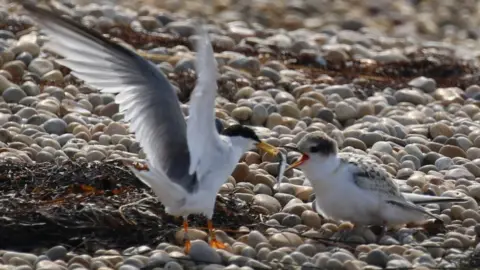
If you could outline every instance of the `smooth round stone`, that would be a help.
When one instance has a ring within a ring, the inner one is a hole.
[[[36,58],[29,64],[28,69],[30,71],[40,76],[42,76],[49,72],[54,70],[54,64],[49,60],[41,58]]]
[[[278,105],[278,110],[281,116],[291,117],[296,119],[300,119],[300,111],[296,105],[297,104],[295,104],[291,102],[288,102]]]
[[[28,117],[27,124],[30,124],[39,126],[41,125],[48,120],[52,118],[46,115],[40,114],[42,115],[34,115],[29,118]]]
[[[423,91],[426,93],[431,93],[435,91],[436,89],[436,83],[434,79],[423,77],[425,76],[420,76],[408,82],[408,85],[414,87]]]
[[[474,180],[475,178],[475,176],[465,168],[457,168],[448,170],[445,176],[446,178],[451,179],[456,179],[465,178],[468,180]]]
[[[303,244],[303,239],[302,241],[301,237],[296,234],[289,232],[285,232],[281,233],[277,233],[271,236],[269,240],[269,242],[272,246],[277,247],[285,247],[298,246],[302,244]]]
[[[53,70],[44,74],[41,78],[44,81],[49,81],[58,82],[63,81],[64,78],[62,73],[58,70]]]
[[[322,108],[317,112],[316,117],[325,121],[329,123],[330,123],[334,120],[334,116],[335,116],[333,112],[328,108]]]
[[[461,157],[465,158],[467,157],[465,151],[459,147],[458,146],[450,145],[445,145],[440,148],[439,153],[445,156],[452,158],[457,157]]]
[[[177,33],[181,36],[184,37],[188,37],[195,34],[195,27],[191,22],[185,21],[172,21],[166,25],[167,30],[173,31]]]
[[[68,251],[67,250],[64,246],[56,246],[51,248],[44,254],[53,261],[62,259],[66,256]]]
[[[7,76],[0,73],[0,93],[1,93],[6,89],[13,86],[13,82],[12,84],[5,76]]]
[[[358,139],[351,137],[349,137],[344,140],[343,147],[351,146],[351,147],[365,151],[367,150],[367,145],[366,147],[365,143]]]
[[[341,98],[345,99],[350,97],[354,97],[354,93],[352,89],[349,85],[331,85],[333,86],[328,86],[320,91],[323,95],[331,95],[336,94],[340,96]]]
[[[110,103],[106,105],[100,110],[100,116],[104,116],[111,117],[119,112],[119,104],[115,103]]]
[[[123,125],[119,123],[115,122],[113,122],[109,124],[104,131],[105,134],[110,135],[127,135],[129,134],[127,128]]]
[[[100,161],[106,158],[106,157],[102,152],[94,150],[95,151],[92,151],[88,152],[86,157],[87,161],[91,162],[94,161]]]
[[[309,210],[304,210],[301,216],[302,223],[305,225],[313,228],[316,229],[320,228],[322,225],[322,221],[320,217],[316,212]]]
[[[172,261],[170,261],[166,263],[164,269],[173,270],[182,270],[184,269],[178,262]]]
[[[20,78],[23,76],[25,67],[26,67],[24,63],[22,61],[16,60],[12,60],[14,61],[8,62],[2,66],[2,69],[6,71],[11,74],[13,78]]]
[[[221,258],[219,254],[204,241],[198,240],[193,240],[195,241],[191,241],[191,248],[189,254],[190,257],[194,260],[203,261],[207,261],[211,263],[217,263],[217,264],[221,263]]]
[[[249,107],[243,106],[242,107],[238,107],[234,109],[231,113],[231,116],[234,118],[239,121],[244,121],[248,120],[252,116],[253,112]]]
[[[283,92],[283,91],[276,94],[275,99],[275,100],[277,103],[278,104],[284,103],[289,101],[294,102],[295,102],[295,99],[293,95],[287,92]]]
[[[383,251],[379,249],[376,249],[369,252],[365,260],[368,264],[374,265],[380,267],[385,268],[388,262],[388,258],[387,254]]]
[[[29,118],[38,113],[37,112],[34,108],[33,108],[28,107],[20,109],[17,113],[16,111],[16,115],[21,116],[19,117],[27,119]]]
[[[399,102],[405,102],[410,103],[416,105],[425,104],[426,100],[423,95],[419,91],[407,89],[402,89],[396,91],[393,96],[394,96],[398,103]]]
[[[263,76],[264,76],[270,79],[274,82],[278,82],[281,78],[281,77],[280,73],[273,69],[265,66],[260,69],[260,75]]]
[[[281,115],[277,113],[273,113],[269,115],[267,119],[266,126],[267,128],[272,129],[276,126],[278,125],[282,125],[283,124],[283,120]]]
[[[448,157],[440,157],[435,161],[435,165],[438,170],[444,170],[448,169],[454,165],[454,163],[452,159]]]
[[[301,224],[302,221],[299,216],[298,216],[294,214],[290,214],[283,218],[281,222],[282,225],[288,227],[293,227],[299,224]]]
[[[267,243],[268,241],[268,239],[260,232],[256,230],[252,230],[248,235],[247,240],[247,244],[252,247],[255,248],[258,244],[263,243]]]
[[[449,138],[453,136],[453,130],[447,125],[441,122],[431,124],[429,130],[432,138],[434,138],[440,136],[445,136]]]
[[[268,112],[266,108],[262,105],[260,104],[256,104],[253,108],[252,116],[251,117],[251,121],[252,125],[260,126],[264,125],[268,117]]]
[[[272,195],[272,191],[270,187],[264,184],[260,183],[254,186],[253,192],[256,194],[261,194]]]
[[[276,212],[280,211],[281,207],[280,203],[274,197],[264,194],[258,194],[254,196],[253,203],[254,205],[258,205],[263,207],[272,213],[276,213]]]
[[[228,64],[229,66],[237,69],[244,70],[252,74],[256,74],[259,73],[261,64],[260,63],[258,59],[254,57],[242,57],[240,58],[231,60]]]
[[[42,126],[45,130],[47,133],[61,135],[65,133],[67,128],[67,123],[62,119],[56,118],[52,118],[43,123]]]
[[[16,60],[22,61],[27,67],[33,59],[33,57],[30,53],[26,52],[22,52],[16,56]]]
[[[26,106],[27,106],[31,107],[39,101],[38,98],[30,96],[26,96],[28,97],[22,98],[19,102],[19,104]]]
[[[28,136],[21,134],[16,134],[12,139],[12,140],[17,142],[21,142],[27,145],[30,145],[34,143],[34,140]]]
[[[394,260],[389,260],[386,266],[386,268],[391,269],[408,269],[412,268],[412,264],[408,261],[405,259],[392,259]]]
[[[336,103],[334,111],[336,116],[339,121],[346,121],[351,119],[355,119],[357,115],[357,110],[352,106],[346,102],[341,101],[341,102]]]
[[[469,160],[473,160],[478,159],[480,158],[480,148],[474,147],[470,147],[466,152],[467,157]]]
[[[48,99],[40,100],[36,105],[36,109],[39,110],[44,110],[51,113],[55,114],[59,109],[60,106],[59,105],[58,100],[49,98]]]
[[[140,270],[140,268],[132,265],[126,264],[121,265],[118,269],[119,270]]]
[[[31,39],[26,39],[20,38],[20,39],[16,45],[12,48],[12,52],[16,54],[18,54],[22,52],[27,52],[33,56],[35,57],[39,55],[40,51],[40,47],[34,42],[31,41]]]
[[[10,260],[15,257],[25,260],[25,261],[29,262],[30,265],[34,265],[37,260],[38,257],[37,256],[33,254],[20,252],[6,251],[3,255],[2,257],[5,262],[7,262]]]
[[[6,103],[18,103],[19,101],[27,96],[24,91],[20,88],[16,87],[10,87],[3,91],[3,92],[2,96]]]

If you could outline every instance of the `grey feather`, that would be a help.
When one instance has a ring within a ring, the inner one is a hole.
[[[386,200],[386,203],[402,208],[406,210],[411,210],[419,212],[427,215],[435,219],[439,219],[437,216],[431,213],[422,207],[406,201],[388,200]]]
[[[74,21],[60,16],[53,12],[34,5],[25,4],[24,7],[48,35],[50,40],[46,45],[50,50],[64,57],[59,63],[71,69],[74,75],[88,84],[101,89],[103,92],[118,93],[115,100],[120,106],[120,110],[125,112],[125,120],[131,120],[130,127],[146,154],[150,164],[162,170],[170,180],[174,181],[190,192],[194,189],[197,183],[196,175],[188,175],[190,159],[186,135],[186,124],[180,109],[177,97],[170,83],[156,67],[131,50],[105,38],[100,34]]]
[[[463,198],[447,197],[432,196],[419,194],[409,193],[402,193],[405,199],[415,204],[424,205],[422,204],[439,203],[444,203],[467,202],[467,199]]]
[[[390,176],[388,172],[379,165],[370,157],[363,155],[358,155],[350,153],[339,153],[338,155],[345,167],[348,166],[353,176],[353,181],[359,188],[382,194],[387,194],[391,196],[400,196],[400,191],[398,187]]]

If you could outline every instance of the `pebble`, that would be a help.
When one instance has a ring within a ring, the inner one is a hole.
[[[436,89],[436,83],[434,79],[423,77],[425,76],[420,76],[422,77],[418,77],[412,80],[408,83],[409,86],[417,88],[425,92],[426,93],[431,93],[435,91]]]
[[[18,103],[19,101],[27,96],[24,91],[20,88],[16,87],[10,87],[6,89],[3,92],[2,96],[6,103]]]
[[[198,240],[195,240],[191,241],[191,248],[189,254],[190,257],[194,260],[202,261],[203,262],[207,262],[210,264],[217,264],[221,263],[221,258],[219,254],[204,241]]]
[[[261,206],[270,211],[270,213],[274,213],[280,211],[281,207],[281,204],[273,197],[269,195],[263,194],[258,194],[254,196],[252,204]]]
[[[61,135],[65,133],[67,128],[67,124],[64,120],[56,118],[52,118],[43,123],[42,126],[45,130],[47,133]]]
[[[122,125],[116,122],[113,122],[109,124],[104,131],[105,134],[108,135],[116,135],[114,134],[122,135],[126,135],[128,134],[128,130]]]
[[[402,89],[395,92],[394,97],[397,101],[398,102],[407,102],[416,105],[423,104],[425,103],[425,99],[423,95],[419,92],[415,90],[406,89]]]

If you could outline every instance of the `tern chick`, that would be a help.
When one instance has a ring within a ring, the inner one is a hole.
[[[376,225],[383,226],[394,226],[412,223],[423,223],[427,217],[439,218],[418,204],[454,202],[466,202],[464,198],[441,197],[399,192],[401,191],[389,173],[371,158],[362,155],[347,153],[338,153],[337,142],[323,132],[314,132],[307,135],[301,139],[294,150],[303,154],[300,158],[290,166],[287,171],[297,167],[301,169],[312,185],[316,196],[315,205],[319,212],[334,220],[340,220],[352,222],[356,226]]]
[[[23,5],[50,39],[44,46],[64,58],[55,60],[60,64],[71,69],[71,74],[106,93],[116,93],[115,102],[119,104],[119,110],[125,114],[125,120],[130,121],[130,129],[135,132],[136,138],[146,154],[148,171],[134,166],[129,166],[137,177],[151,188],[165,207],[167,213],[184,217],[185,243],[186,253],[189,249],[187,216],[191,214],[204,214],[208,219],[211,246],[221,248],[225,246],[215,239],[211,220],[213,215],[217,194],[221,186],[231,174],[243,153],[255,146],[273,155],[278,155],[278,149],[260,140],[252,128],[241,125],[234,125],[226,128],[221,135],[217,132],[214,109],[217,90],[217,66],[212,47],[207,34],[203,27],[199,27],[200,38],[197,47],[196,69],[198,77],[196,86],[191,96],[189,117],[186,123],[173,87],[157,67],[133,51],[106,38],[99,33],[47,9],[28,3]]]

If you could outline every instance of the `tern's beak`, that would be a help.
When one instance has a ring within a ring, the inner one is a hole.
[[[275,156],[278,155],[279,151],[277,148],[267,143],[263,142],[259,142],[255,145],[260,149],[261,149],[270,154]]]
[[[296,161],[288,167],[285,171],[286,172],[301,165],[309,159],[309,156],[305,154],[301,154],[303,155]]]

